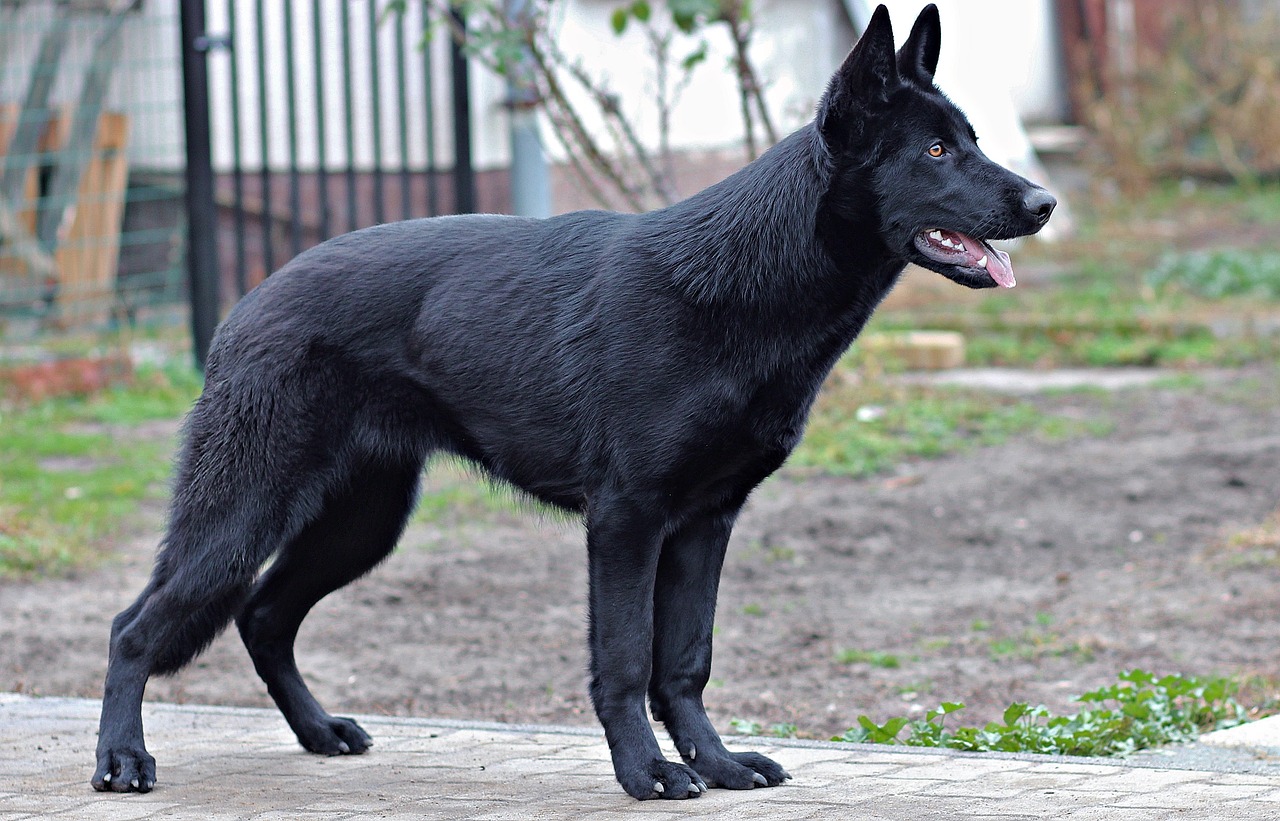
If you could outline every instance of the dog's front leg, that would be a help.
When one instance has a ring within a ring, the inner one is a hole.
[[[706,790],[702,779],[690,767],[664,759],[645,713],[645,695],[651,672],[654,579],[660,551],[663,516],[653,508],[618,497],[592,500],[588,514],[589,602],[591,671],[590,694],[610,747],[616,777],[625,791],[636,799],[694,797]]]
[[[712,638],[718,583],[734,517],[733,513],[693,519],[666,539],[657,570],[654,600],[653,666],[649,697],[655,718],[663,722],[683,759],[712,786],[739,789],[778,785],[791,776],[776,762],[756,753],[732,753],[726,750],[706,714],[701,697],[711,674]]]

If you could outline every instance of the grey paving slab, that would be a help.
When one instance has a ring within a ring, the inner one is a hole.
[[[606,746],[599,731],[380,717],[360,717],[377,742],[364,757],[322,758],[302,752],[275,711],[178,705],[148,705],[144,713],[150,750],[159,760],[159,784],[147,795],[96,794],[86,783],[92,766],[98,703],[90,700],[42,699],[0,693],[0,821],[59,819],[82,821],[193,821],[313,819],[580,819],[594,821],[701,819],[924,821],[947,819],[1122,821],[1280,818],[1280,775],[1161,767],[1144,763],[999,755],[968,755],[938,751],[769,740],[743,743],[775,757],[796,776],[786,787],[738,793],[716,790],[701,798],[682,802],[636,802],[623,795],[613,780]]]

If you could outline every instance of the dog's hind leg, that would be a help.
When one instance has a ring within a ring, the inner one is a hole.
[[[259,563],[226,543],[232,530],[171,528],[149,582],[136,601],[113,620],[97,751],[97,765],[91,782],[96,790],[148,792],[155,783],[155,761],[144,748],[141,704],[148,677],[176,671],[197,655],[227,624],[246,597]]]
[[[371,743],[370,737],[352,719],[330,716],[310,693],[295,664],[294,643],[300,624],[313,606],[326,595],[368,572],[393,550],[415,501],[421,464],[392,467],[367,467],[356,472],[349,484],[326,500],[322,514],[302,530],[284,549],[256,585],[236,622],[256,669],[302,746],[312,752],[331,755],[363,753]]]
[[[712,635],[718,584],[734,515],[716,515],[692,519],[665,540],[658,565],[654,593],[653,671],[649,687],[651,707],[656,719],[663,722],[683,760],[710,785],[732,789],[779,785],[790,776],[775,761],[755,753],[731,753],[724,747],[705,712],[702,696],[710,674],[712,658]]]

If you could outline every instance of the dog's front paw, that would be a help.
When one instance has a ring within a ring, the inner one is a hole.
[[[372,744],[372,738],[352,719],[332,716],[325,716],[321,722],[296,733],[300,744],[310,752],[332,756],[364,753]]]
[[[712,786],[739,790],[757,787],[774,787],[791,778],[790,774],[773,760],[756,753],[728,753],[722,756],[698,756],[691,760],[691,765],[706,782]]]
[[[155,760],[141,745],[134,747],[109,748],[99,752],[95,772],[91,779],[91,784],[96,791],[131,792],[149,793],[155,784],[156,776]]]
[[[675,799],[693,798],[699,796],[707,790],[707,785],[701,776],[688,766],[659,759],[655,759],[642,766],[617,773],[618,781],[626,792],[634,798],[642,800],[654,798]]]

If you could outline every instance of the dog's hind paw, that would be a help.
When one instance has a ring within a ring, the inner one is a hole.
[[[702,756],[693,760],[692,766],[711,786],[742,790],[758,787],[774,787],[791,778],[790,774],[773,760],[757,753],[748,752],[744,753],[729,753],[723,757]]]
[[[681,799],[698,797],[707,791],[707,785],[697,773],[687,766],[662,760],[653,760],[646,766],[631,772],[618,774],[618,779],[624,790],[633,797],[642,800],[654,798],[673,799]]]
[[[365,752],[373,743],[372,739],[353,719],[331,716],[325,716],[322,722],[304,731],[297,732],[298,741],[307,750],[314,753],[331,756],[344,755],[356,755]]]
[[[100,791],[147,793],[151,791],[156,781],[155,759],[141,747],[134,748],[109,749],[99,754],[95,772],[91,779],[91,784],[95,790]]]

